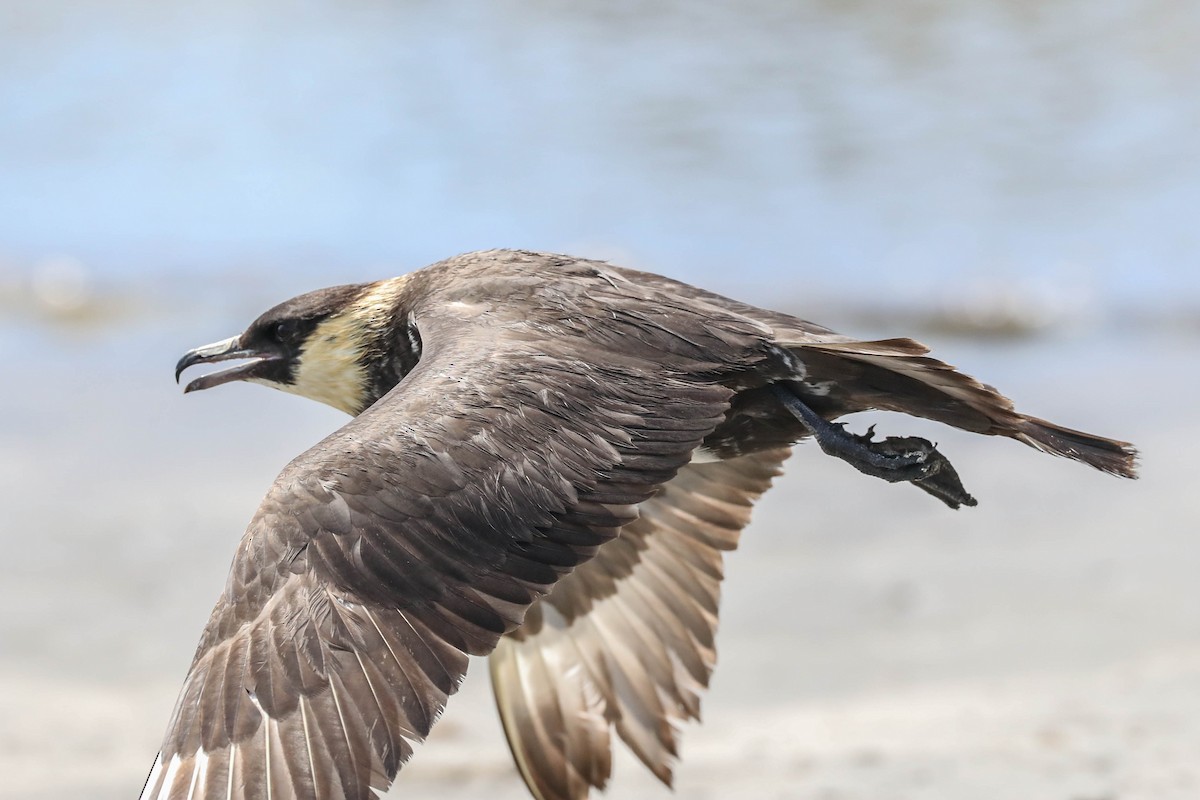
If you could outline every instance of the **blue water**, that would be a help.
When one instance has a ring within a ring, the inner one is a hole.
[[[47,258],[65,255],[81,262],[95,281],[137,286],[184,281],[192,292],[213,276],[238,275],[269,298],[320,283],[397,273],[470,248],[517,246],[609,257],[761,300],[867,295],[897,304],[1014,281],[1098,305],[1178,306],[1200,302],[1200,92],[1200,5],[1151,0],[1082,0],[891,3],[754,2],[306,2],[266,0],[40,2],[0,4],[0,277],[18,285]]]

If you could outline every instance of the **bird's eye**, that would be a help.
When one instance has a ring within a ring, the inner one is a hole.
[[[295,342],[298,337],[299,331],[299,324],[294,320],[284,320],[275,324],[271,330],[272,338],[281,343],[286,344],[291,344]]]

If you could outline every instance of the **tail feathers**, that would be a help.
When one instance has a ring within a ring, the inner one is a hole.
[[[786,345],[806,367],[805,383],[822,386],[822,398],[832,403],[828,408],[835,413],[848,413],[872,408],[906,413],[939,421],[972,432],[1014,438],[1040,450],[1085,463],[1107,473],[1130,478],[1136,477],[1137,452],[1132,445],[1060,426],[1016,412],[1010,399],[987,385],[926,354],[929,349],[914,340],[901,338],[875,341],[832,341],[816,343],[790,343]]]
[[[1042,451],[1080,461],[1107,473],[1128,478],[1137,478],[1137,450],[1129,443],[1109,439],[1067,428],[1033,417],[1023,417],[1016,438]]]

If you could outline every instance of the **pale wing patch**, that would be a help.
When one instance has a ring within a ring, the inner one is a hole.
[[[162,770],[162,755],[160,751],[156,757],[151,771],[148,777],[142,793],[139,800],[148,800],[152,797],[151,793],[158,784],[158,778]]]
[[[716,661],[714,642],[723,552],[734,548],[754,501],[766,489],[790,450],[782,449],[711,463],[702,449],[657,496],[639,505],[640,518],[622,529],[621,539],[602,546],[597,558],[563,579],[553,592],[531,609],[525,628],[504,639],[489,660],[497,705],[514,758],[533,795],[540,800],[585,800],[591,787],[604,788],[611,771],[611,729],[617,734],[655,775],[669,785],[681,723],[699,716],[701,695]]]

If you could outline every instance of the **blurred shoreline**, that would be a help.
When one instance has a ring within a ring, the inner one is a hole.
[[[890,299],[885,293],[852,297],[838,291],[832,283],[808,286],[803,299],[789,297],[787,276],[780,276],[781,289],[768,298],[739,294],[740,299],[775,308],[849,333],[891,331],[899,335],[1023,342],[1053,338],[1104,335],[1200,335],[1200,302],[1185,296],[1167,302],[1125,298],[1098,299],[1073,284],[1044,281],[953,281],[917,296]],[[78,260],[60,257],[0,272],[0,325],[27,332],[42,330],[52,333],[107,334],[160,323],[163,315],[184,312],[198,320],[228,319],[237,325],[237,313],[250,313],[284,295],[270,293],[278,278],[262,272],[255,277],[236,270],[122,280],[100,275]],[[302,291],[342,282],[371,281],[418,268],[408,267],[330,270],[328,279],[315,274],[292,280]],[[256,307],[251,300],[254,294],[263,295]]]

